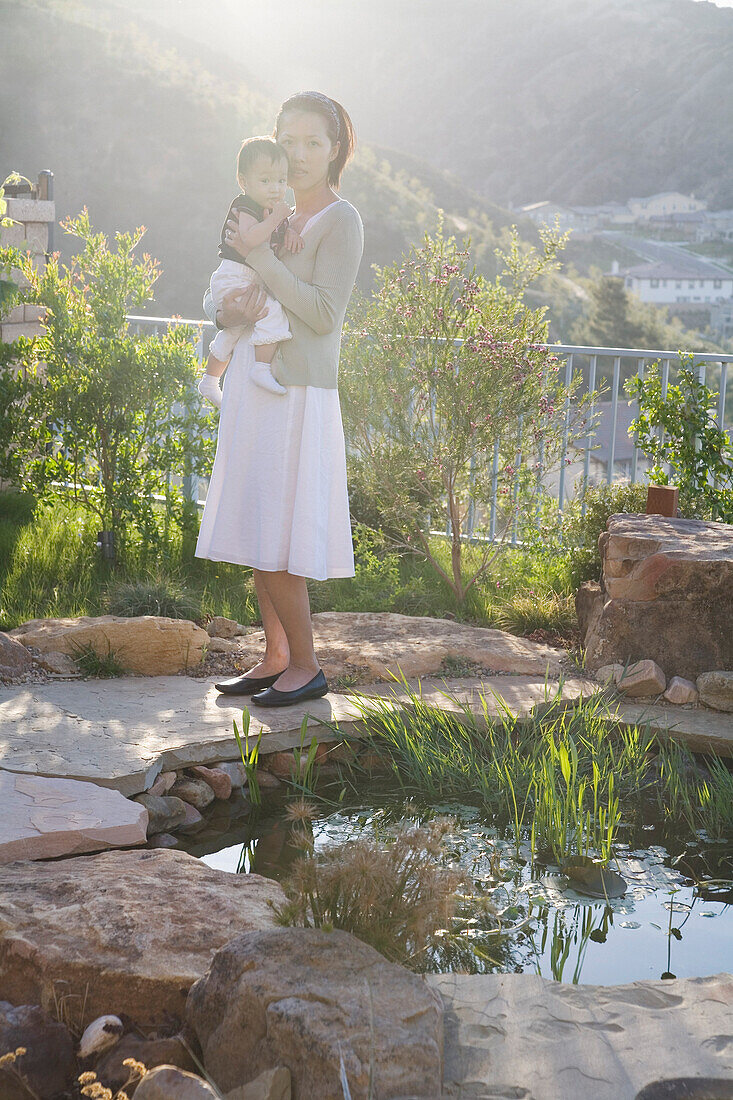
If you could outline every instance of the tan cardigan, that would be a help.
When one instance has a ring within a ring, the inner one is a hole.
[[[273,375],[282,385],[306,385],[321,388],[337,388],[340,345],[343,321],[363,253],[364,241],[363,225],[358,211],[347,200],[341,199],[334,202],[303,235],[304,247],[299,253],[284,253],[282,259],[278,259],[267,242],[251,250],[246,260],[261,276],[268,290],[282,305],[288,318],[293,338],[280,344],[272,364]],[[210,290],[204,296],[204,311],[211,320],[216,321]]]

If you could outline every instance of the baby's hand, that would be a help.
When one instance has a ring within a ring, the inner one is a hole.
[[[304,239],[296,231],[289,227],[285,230],[282,248],[282,250],[288,251],[292,253],[300,252],[304,246]]]
[[[271,207],[266,207],[265,209],[270,211],[270,215],[277,226],[278,225],[292,214],[292,208],[286,202],[277,202]]]

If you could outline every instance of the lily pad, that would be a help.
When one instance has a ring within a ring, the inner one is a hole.
[[[626,894],[627,886],[626,880],[618,873],[594,861],[588,857],[576,856],[565,862],[562,867],[562,871],[571,881],[574,891],[594,897],[619,898]]]

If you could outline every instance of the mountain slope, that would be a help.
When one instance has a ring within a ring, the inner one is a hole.
[[[733,45],[733,10],[687,0],[458,0],[447,6],[438,0],[370,0],[366,2],[319,0],[317,6],[282,0],[275,6],[242,5],[238,0],[212,0],[206,5],[166,0],[126,0],[125,10],[138,10],[239,61],[277,102],[299,88],[316,87],[344,102],[364,138],[411,154],[451,172],[476,191],[502,205],[548,200],[590,204],[678,188],[708,200],[714,209],[733,205],[733,101],[729,92]]]
[[[193,51],[190,41],[141,26],[113,24],[104,5],[7,3],[0,0],[0,72],[0,117],[4,118],[0,173],[16,169],[29,176],[50,167],[55,173],[58,218],[87,206],[94,225],[108,233],[142,224],[148,228],[143,248],[160,259],[163,267],[151,313],[201,317],[201,297],[211,271],[219,263],[216,251],[222,220],[236,191],[235,158],[243,136],[270,131],[278,106],[249,86],[235,62],[220,62],[203,48]],[[362,288],[371,285],[373,263],[386,264],[437,222],[436,187],[462,210],[472,208],[478,224],[464,217],[473,236],[488,254],[498,241],[495,235],[512,220],[509,213],[494,207],[433,168],[425,170],[426,183],[420,178],[421,166],[413,157],[394,170],[383,154],[360,142],[356,160],[345,172],[341,193],[358,207],[365,224],[366,249],[358,280]],[[56,244],[68,256],[74,243],[61,233]]]

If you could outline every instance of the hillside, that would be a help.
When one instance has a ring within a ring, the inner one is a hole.
[[[144,249],[160,259],[163,269],[149,313],[201,317],[201,297],[217,258],[216,251],[222,219],[237,188],[234,176],[236,154],[243,136],[270,131],[277,105],[251,87],[238,65],[219,61],[202,47],[194,51],[189,40],[140,26],[114,24],[102,3],[93,9],[77,4],[0,3],[0,72],[0,115],[3,125],[0,173],[16,169],[31,177],[46,166],[54,170],[58,218],[87,206],[94,225],[108,233],[145,224]],[[434,227],[438,205],[449,202],[463,215],[462,224],[490,259],[499,234],[514,218],[471,193],[458,181],[409,157],[393,168],[387,153],[360,142],[356,159],[345,172],[340,193],[358,207],[365,224],[366,245],[358,282],[366,289],[374,278],[370,265],[391,263],[409,243]],[[69,256],[74,242],[60,233],[56,246]]]
[[[733,102],[729,89],[733,47],[733,10],[691,0],[454,0],[448,7],[438,0],[349,0],[319,0],[317,6],[282,0],[276,5],[243,5],[235,0],[212,0],[206,5],[169,0],[125,0],[124,11],[138,10],[237,60],[276,102],[300,88],[317,87],[345,103],[364,138],[408,153],[454,174],[476,192],[504,206],[542,200],[589,204],[678,189],[706,199],[714,209],[733,206]]]

